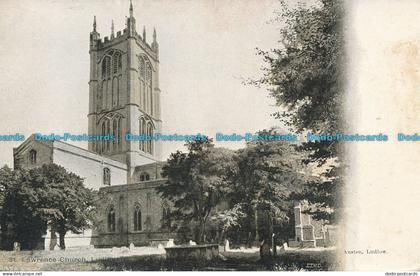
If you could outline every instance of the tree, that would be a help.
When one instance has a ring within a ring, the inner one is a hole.
[[[85,228],[90,226],[91,217],[94,208],[93,204],[94,194],[91,190],[83,187],[83,179],[73,173],[67,171],[62,167],[55,164],[50,164],[28,171],[21,170],[11,171],[3,170],[0,174],[1,182],[5,182],[9,179],[15,179],[15,182],[8,186],[7,191],[2,210],[2,219],[5,223],[8,234],[12,236],[15,240],[25,244],[29,240],[38,241],[40,237],[46,230],[48,224],[51,228],[52,235],[56,232],[59,234],[60,248],[65,250],[65,236],[68,231],[78,234]],[[34,245],[29,244],[26,249],[32,249]]]
[[[52,233],[56,231],[59,235],[59,243],[61,249],[65,249],[65,236],[68,231],[78,234],[82,233],[83,229],[87,228],[91,226],[91,217],[93,213],[94,205],[93,206],[94,196],[93,191],[84,187],[82,178],[73,173],[67,171],[62,167],[55,164],[48,164],[30,171],[29,176],[22,192],[26,195],[26,201],[29,207],[34,207],[34,213],[38,215],[48,222]]]
[[[270,94],[281,108],[275,115],[280,120],[293,131],[300,133],[307,131],[315,133],[336,133],[343,130],[342,107],[344,90],[343,85],[343,65],[344,61],[342,24],[343,20],[343,11],[342,0],[320,0],[315,6],[309,7],[300,4],[292,8],[281,0],[282,9],[277,18],[283,25],[280,31],[281,40],[278,48],[270,52],[257,50],[268,66],[264,70],[264,76],[260,79],[251,82],[257,85],[268,85]],[[342,179],[341,175],[343,168],[342,148],[340,144],[331,140],[324,142],[312,142],[303,144],[301,149],[310,153],[307,162],[315,162],[319,166],[331,164],[324,175],[324,181],[309,182],[303,195],[312,195],[309,200],[313,207],[311,213],[318,217],[334,221],[336,217],[334,212],[340,209],[341,202],[339,198],[342,185]]]
[[[38,247],[38,244],[43,234],[46,230],[46,225],[39,216],[35,215],[26,207],[24,198],[21,194],[22,182],[27,173],[24,171],[14,171],[6,166],[0,169],[0,198],[1,236],[1,248],[5,250],[13,250],[13,243],[16,241],[20,242],[22,249],[33,249]]]
[[[158,192],[165,198],[172,202],[176,210],[171,213],[172,218],[179,223],[178,228],[185,227],[186,224],[192,224],[194,235],[194,239],[199,243],[205,242],[205,233],[207,223],[212,212],[222,199],[224,194],[229,192],[230,186],[229,178],[235,168],[233,157],[234,153],[229,150],[221,148],[215,148],[211,140],[195,141],[187,143],[188,153],[178,151],[172,154],[163,168],[163,176],[168,178],[167,183],[158,187]]]
[[[234,193],[232,195],[232,201],[237,205],[241,205],[243,210],[247,210],[249,218],[254,217],[255,221],[255,241],[258,242],[260,238],[259,234],[258,219],[259,214],[265,215],[269,226],[269,231],[268,236],[271,237],[273,230],[273,226],[275,222],[279,223],[289,220],[288,213],[293,206],[293,202],[289,197],[293,191],[300,191],[304,183],[311,178],[307,169],[302,161],[305,159],[305,153],[300,152],[297,148],[297,145],[290,142],[278,141],[254,141],[248,142],[245,149],[240,150],[237,157],[238,167],[235,183]],[[278,134],[273,130],[259,132],[259,136],[273,136]]]

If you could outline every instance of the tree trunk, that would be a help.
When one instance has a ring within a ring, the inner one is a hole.
[[[204,238],[205,230],[205,222],[204,220],[200,222],[200,228],[199,241],[201,244],[205,242]]]
[[[59,234],[59,238],[60,246],[61,250],[65,250],[65,236],[66,232],[64,231],[60,231]]]
[[[57,238],[56,234],[55,229],[51,228],[51,235],[49,248],[52,252],[54,250],[56,245],[57,245]]]
[[[256,207],[255,212],[255,242],[258,246],[259,244],[259,236],[258,221],[258,210]]]
[[[268,238],[267,242],[269,243],[270,247],[274,244],[272,244],[273,231],[273,227],[272,218],[269,210],[267,213],[267,217],[269,229]]]

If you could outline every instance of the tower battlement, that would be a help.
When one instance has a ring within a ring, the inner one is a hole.
[[[127,28],[120,31],[119,30],[113,38],[112,34],[111,36],[105,36],[105,37],[101,39],[100,37],[94,41],[96,43],[91,43],[91,50],[101,50],[103,49],[119,43],[124,40],[125,40],[130,37],[133,37],[139,45],[151,54],[154,58],[158,59],[158,47],[156,47],[158,41],[154,41],[150,44],[144,39],[144,35],[143,37],[137,33],[135,33],[130,36],[127,34],[129,33]]]
[[[134,38],[139,45],[148,52],[152,56],[156,59],[158,59],[159,49],[159,45],[157,41],[156,31],[154,28],[153,34],[153,38],[152,43],[148,44],[146,37],[146,29],[143,25],[143,32],[142,36],[136,32],[136,20],[133,15],[133,7],[131,1],[130,2],[129,17],[127,17],[126,22],[126,27],[122,31],[118,31],[116,37],[114,31],[114,23],[112,20],[111,28],[111,32],[110,36],[106,36],[101,40],[100,34],[97,30],[96,16],[94,16],[93,30],[90,34],[90,50],[97,51],[108,47],[129,38]]]
[[[89,146],[89,150],[123,163],[127,165],[127,175],[128,183],[131,182],[136,167],[156,162],[161,160],[161,141],[131,141],[124,139],[126,134],[152,136],[156,133],[162,133],[161,104],[161,91],[159,87],[159,48],[155,29],[149,45],[145,26],[141,36],[136,30],[136,20],[133,15],[133,7],[130,2],[129,16],[126,20],[126,28],[115,33],[113,20],[111,25],[110,34],[102,38],[97,30],[96,17],[94,17],[93,29],[90,35],[90,66],[88,132],[92,135],[112,135],[114,140],[91,142]]]

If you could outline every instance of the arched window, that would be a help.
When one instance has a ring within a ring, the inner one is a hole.
[[[117,139],[118,149],[121,149],[122,141],[122,127],[121,129],[122,123],[122,119],[120,118],[118,119],[117,128]]]
[[[103,171],[103,184],[109,186],[111,183],[111,173],[109,168],[104,168]]]
[[[150,179],[150,175],[147,173],[141,173],[139,179],[141,182],[144,181],[149,181]]]
[[[37,151],[33,149],[29,151],[29,158],[30,164],[36,164],[37,160]]]
[[[111,57],[106,55],[102,61],[102,78],[106,78],[110,76],[111,74]]]
[[[147,134],[148,138],[146,142],[147,143],[146,150],[147,153],[153,154],[153,145],[152,141],[153,133],[153,127],[151,123],[149,122],[147,125]]]
[[[165,202],[162,206],[162,228],[170,228],[171,224],[170,217],[170,211],[169,207]]]
[[[105,57],[102,61],[102,78],[105,78],[106,76],[106,59]]]
[[[143,110],[145,108],[145,104],[146,100],[145,95],[145,90],[146,72],[146,64],[144,58],[140,57],[139,58],[139,70],[140,88],[140,106]]]
[[[106,134],[104,135],[110,135],[110,121],[108,118],[106,121]],[[109,138],[106,142],[106,151],[108,151],[109,153],[110,149],[110,141]]]
[[[113,74],[115,74],[121,71],[122,64],[121,60],[121,56],[120,52],[118,52],[116,51],[113,56]]]
[[[153,102],[152,83],[152,69],[150,63],[147,63],[146,68],[146,90],[147,106],[146,111],[150,113],[149,114],[153,115]]]
[[[113,149],[114,151],[117,150],[117,146],[118,134],[119,130],[118,132],[118,122],[117,118],[114,118],[112,126],[113,128],[113,134],[114,138],[113,143]]]
[[[103,138],[106,134],[106,125],[105,121],[102,122],[101,135],[102,136],[101,145],[100,152],[103,153],[101,152],[105,152],[105,140],[104,142]]]
[[[142,229],[142,217],[141,210],[140,206],[137,205],[134,210],[133,215],[133,219],[134,231],[141,231]]]
[[[146,123],[144,118],[143,117],[140,119],[139,126],[139,134],[142,135],[146,135]],[[145,142],[144,140],[140,140],[139,143],[139,148],[141,151],[145,151]]]
[[[115,232],[115,212],[113,207],[110,207],[109,211],[108,212],[108,220],[107,218],[108,226],[108,231],[111,232]]]

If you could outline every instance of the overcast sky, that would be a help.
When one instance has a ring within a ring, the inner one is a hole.
[[[152,38],[152,29],[156,27],[160,51],[160,87],[162,91],[163,133],[193,134],[199,132],[213,136],[216,132],[231,133],[253,132],[279,124],[269,115],[274,111],[273,102],[264,89],[242,85],[242,78],[261,75],[262,58],[256,55],[256,48],[269,49],[276,46],[278,38],[278,25],[268,23],[274,16],[273,12],[279,7],[278,0],[217,1],[213,0],[133,0],[134,12],[139,32],[146,25],[148,40]],[[76,0],[70,1],[28,1],[1,0],[0,31],[1,35],[0,54],[1,93],[0,112],[0,133],[5,134],[18,132],[27,136],[36,132],[47,134],[69,132],[76,134],[87,133],[89,58],[89,33],[92,29],[93,15],[97,17],[98,30],[102,37],[110,35],[111,19],[115,21],[115,32],[125,27],[125,18],[128,14],[129,1]],[[12,149],[20,143],[0,142],[0,164],[12,165]],[[165,159],[173,150],[182,148],[182,143],[165,142],[163,150]],[[240,143],[222,143],[218,145],[234,148],[242,147]],[[87,143],[77,143],[81,147],[87,148]]]

